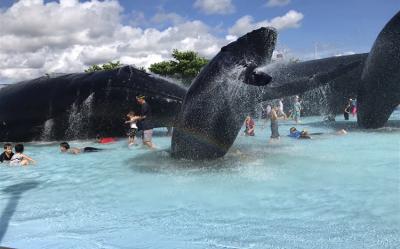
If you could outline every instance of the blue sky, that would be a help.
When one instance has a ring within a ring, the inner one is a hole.
[[[38,25],[24,30],[39,42],[35,48],[22,43],[23,51],[16,48],[8,49],[5,53],[26,54],[18,61],[8,61],[6,65],[0,65],[0,69],[7,69],[9,73],[0,73],[0,80],[8,77],[12,72],[13,64],[33,59],[29,56],[43,57],[46,52],[63,56],[64,61],[52,61],[58,63],[58,67],[50,66],[36,58],[33,63],[25,64],[26,77],[49,71],[65,71],[78,70],[92,63],[107,59],[107,55],[112,59],[119,59],[126,63],[132,63],[144,67],[157,60],[167,59],[169,50],[176,48],[198,49],[200,54],[211,57],[217,52],[217,48],[252,28],[263,23],[270,23],[272,19],[279,17],[286,19],[275,22],[283,26],[279,30],[278,48],[287,50],[293,56],[305,60],[314,58],[314,47],[318,52],[317,57],[323,57],[349,53],[368,52],[379,32],[390,18],[400,10],[400,0],[275,0],[271,1],[282,5],[274,6],[267,6],[268,0],[136,0],[118,0],[100,1],[98,5],[90,1],[66,0],[61,1],[71,9],[75,8],[81,19],[89,18],[82,24],[81,29],[93,30],[93,26],[87,24],[90,20],[101,22],[110,18],[115,23],[107,29],[102,30],[104,36],[112,36],[116,39],[121,39],[118,44],[103,38],[92,42],[89,38],[81,40],[82,32],[76,27],[71,33],[76,34],[75,38],[59,35],[56,40],[50,24],[49,33],[32,31],[46,24],[40,25],[40,12],[53,17],[52,13],[61,13],[54,16],[61,15],[63,20],[78,18],[74,14],[64,15],[65,11],[58,12],[61,8],[60,1],[22,0],[24,7],[16,8],[18,1],[0,0],[0,16],[1,26],[9,26],[14,18],[20,24],[3,32],[3,39],[16,39],[15,45],[23,36],[19,32],[32,24],[28,23],[36,18]],[[94,19],[91,13],[84,6],[84,2],[93,4],[89,7],[101,16]],[[60,28],[69,30],[68,23],[60,24],[58,19],[53,19],[60,26],[54,25],[58,33]],[[142,45],[152,39],[158,39],[159,47]],[[73,61],[74,55],[76,59],[81,59],[79,67],[68,65],[68,59]],[[96,54],[103,54],[97,57],[87,53],[94,48],[105,47]],[[246,16],[249,21],[239,27],[238,22]],[[121,29],[118,34],[110,34],[112,28]],[[212,8],[218,4],[222,7],[213,13]],[[131,39],[125,37],[128,33],[137,35]],[[34,70],[31,64],[42,65]],[[19,17],[32,15],[31,19]],[[191,42],[196,45],[182,46]],[[180,37],[173,41],[173,35]],[[168,40],[164,45],[160,42],[164,40]],[[50,1],[58,4],[49,5]],[[142,53],[137,52],[142,48]],[[0,47],[0,58],[2,52]]]
[[[233,0],[232,2],[235,6],[235,12],[231,14],[219,15],[218,14],[210,15],[205,14],[192,7],[194,1],[164,0],[134,1],[122,0],[121,3],[128,13],[133,10],[143,11],[146,16],[152,16],[157,10],[161,8],[168,12],[173,12],[191,19],[198,19],[214,27],[222,25],[222,32],[234,24],[236,20],[245,15],[251,15],[256,20],[271,19],[277,16],[281,16],[290,10],[295,10],[304,14],[304,18],[301,22],[301,27],[282,31],[279,36],[279,42],[300,54],[312,51],[315,43],[323,44],[320,47],[336,48],[340,51],[345,50],[349,50],[357,52],[367,52],[371,46],[377,35],[385,24],[396,12],[400,10],[400,0],[394,0],[293,0],[288,4],[284,6],[270,7],[266,7],[267,0]]]

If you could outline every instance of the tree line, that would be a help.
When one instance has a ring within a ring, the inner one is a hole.
[[[148,70],[153,73],[166,77],[173,78],[180,81],[185,85],[190,85],[190,84],[200,71],[209,61],[209,60],[203,57],[199,56],[199,54],[193,51],[181,51],[174,49],[171,55],[173,59],[156,63],[151,64]],[[112,70],[123,66],[119,61],[114,62],[110,61],[110,62],[100,65],[93,65],[84,71],[88,73],[92,72]],[[140,67],[139,70],[146,71],[145,67]]]

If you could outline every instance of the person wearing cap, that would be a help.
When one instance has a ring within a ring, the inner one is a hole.
[[[143,144],[147,146],[148,148],[153,149],[154,147],[152,141],[152,137],[153,131],[152,126],[150,122],[151,114],[151,108],[149,104],[145,101],[145,96],[141,95],[140,95],[136,97],[138,104],[142,106],[141,107],[140,115],[138,118],[138,124],[140,129],[143,130],[142,137]]]

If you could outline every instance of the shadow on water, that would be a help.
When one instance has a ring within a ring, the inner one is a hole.
[[[266,144],[256,144],[253,146],[248,146],[248,144],[237,144],[232,147],[225,156],[217,159],[196,161],[195,160],[179,159],[172,158],[170,155],[170,150],[149,151],[126,160],[125,164],[129,166],[132,170],[139,173],[152,174],[201,174],[234,172],[243,167],[247,167],[253,164],[257,161],[264,161],[278,153],[284,153],[290,145],[282,143],[280,144]]]
[[[130,165],[130,168],[136,172],[141,173],[167,173],[165,174],[176,172],[184,173],[195,172],[200,173],[202,172],[219,171],[223,170],[227,168],[233,163],[229,162],[232,161],[229,157],[225,157],[214,160],[206,161],[197,161],[181,159],[176,159],[171,157],[169,149],[165,150],[157,151],[150,151],[127,160],[126,164]]]
[[[314,127],[324,127],[331,128],[337,130],[344,129],[348,131],[352,131],[365,132],[367,133],[372,132],[396,132],[400,131],[400,120],[389,120],[385,125],[384,127],[376,129],[366,129],[358,127],[357,122],[355,121],[336,121],[334,122],[322,121],[306,123],[306,125]]]
[[[22,196],[23,193],[31,189],[36,188],[39,184],[38,182],[34,181],[29,181],[22,183],[16,184],[9,186],[2,190],[3,193],[8,194],[10,195],[10,199],[2,213],[0,219],[0,244],[7,230],[9,222],[15,211],[17,207],[19,201]]]

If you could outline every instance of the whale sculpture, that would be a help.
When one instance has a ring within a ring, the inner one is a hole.
[[[155,127],[173,126],[175,117],[179,110],[183,99],[186,93],[186,89],[178,85],[148,74],[129,66],[125,66],[115,70],[86,73],[71,74],[55,77],[44,77],[6,86],[0,90],[0,141],[27,141],[44,139],[51,140],[59,140],[85,138],[92,138],[99,134],[110,136],[122,136],[126,134],[124,122],[126,113],[131,110],[139,111],[140,107],[135,100],[135,96],[142,94],[149,96],[147,100],[153,108],[153,117],[152,121]]]
[[[289,65],[283,64],[270,70],[263,71],[264,83],[247,85],[248,79],[242,75],[247,75],[248,65],[255,68],[269,62],[276,42],[276,31],[271,29],[262,28],[249,33],[223,48],[201,72],[191,85],[185,97],[172,138],[171,155],[176,158],[203,159],[209,159],[221,157],[226,153],[233,143],[243,123],[244,118],[252,112],[256,103],[263,101],[297,94],[317,87],[354,70],[359,67],[366,55],[358,56],[339,57]],[[263,77],[256,69],[255,77]]]
[[[133,99],[136,94],[145,94],[153,110],[152,120],[154,127],[172,126],[176,128],[172,137],[171,154],[174,158],[203,159],[211,159],[223,156],[232,145],[239,131],[245,116],[250,113],[258,102],[298,94],[328,84],[334,89],[335,95],[339,96],[354,92],[358,94],[359,106],[358,122],[361,127],[374,128],[383,126],[394,108],[400,101],[399,70],[400,58],[399,45],[400,13],[397,13],[379,35],[370,53],[328,58],[291,64],[268,65],[276,42],[276,30],[269,28],[260,28],[249,33],[224,47],[199,74],[188,89],[128,66],[107,72],[72,74],[52,78],[44,77],[11,85],[0,89],[0,140],[25,141],[41,138],[46,126],[51,126],[50,139],[88,138],[102,132],[108,135],[124,135],[123,118],[127,110],[139,108]]]
[[[383,126],[396,106],[400,103],[400,50],[400,11],[389,22],[380,33],[374,45],[370,54],[359,54],[348,56],[336,57],[272,67],[264,71],[273,80],[268,84],[255,87],[242,84],[247,81],[239,76],[247,71],[242,65],[251,65],[260,66],[261,62],[270,59],[276,36],[273,31],[260,29],[247,34],[236,41],[221,49],[220,53],[206,66],[192,84],[185,97],[172,140],[171,155],[177,158],[196,159],[212,159],[224,156],[235,140],[245,116],[249,114],[255,102],[283,97],[301,93],[328,83],[333,84],[337,93],[345,93],[356,88],[361,102],[358,123],[361,127],[370,128],[375,128]],[[374,94],[373,87],[378,87],[378,97]],[[268,49],[263,48],[263,44],[269,44]],[[382,108],[384,113],[378,113]],[[393,65],[388,65],[393,61]]]

